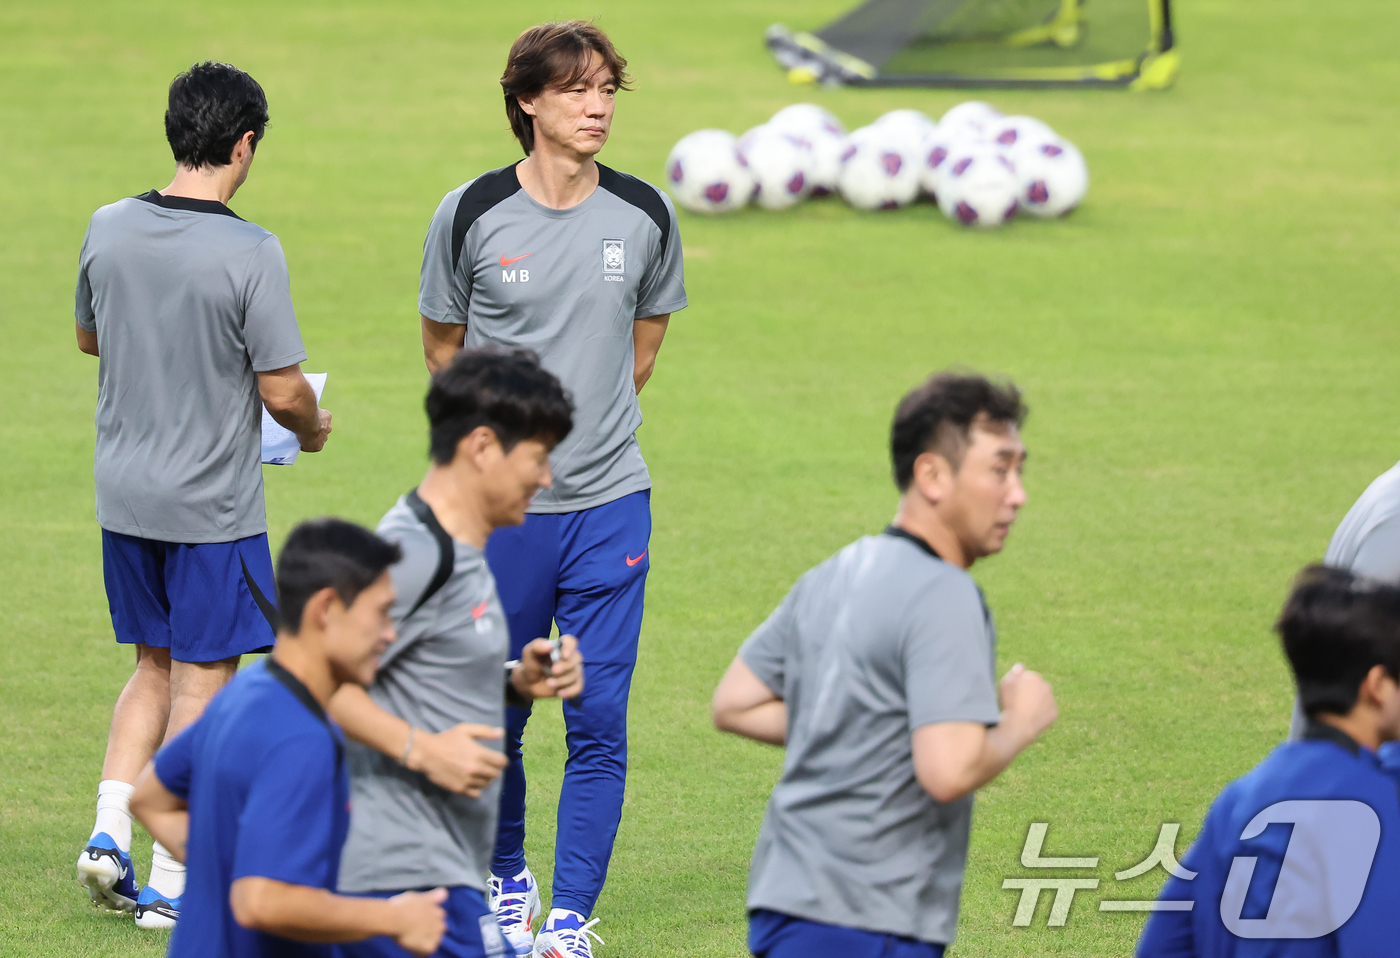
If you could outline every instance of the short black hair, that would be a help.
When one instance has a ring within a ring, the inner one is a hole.
[[[1346,570],[1314,564],[1300,572],[1275,627],[1295,676],[1302,709],[1310,718],[1320,713],[1347,715],[1355,707],[1363,679],[1378,664],[1393,678],[1400,682],[1400,589],[1360,577]]]
[[[1020,427],[1028,414],[1019,389],[1012,382],[996,383],[977,373],[948,370],[936,374],[907,394],[897,407],[891,430],[891,450],[894,480],[901,493],[912,483],[915,460],[925,452],[935,451],[942,455],[957,469],[968,444],[971,429],[976,421]]]
[[[507,454],[521,441],[539,438],[552,448],[572,430],[573,405],[559,380],[540,365],[537,355],[528,350],[485,349],[459,351],[450,364],[435,374],[424,404],[430,423],[430,455],[437,464],[451,463],[460,440],[482,425],[492,429]]]
[[[165,120],[166,134],[175,159],[179,164],[193,168],[225,166],[231,162],[234,146],[247,132],[252,131],[254,149],[263,136],[269,120],[267,99],[262,88],[249,74],[226,63],[208,61],[194,65],[178,75],[171,84]]]
[[[348,607],[392,565],[402,558],[401,548],[360,526],[337,518],[322,518],[302,522],[294,528],[283,545],[277,561],[276,579],[281,627],[293,634],[299,633],[306,604],[314,594],[325,588],[333,588],[342,602]]]

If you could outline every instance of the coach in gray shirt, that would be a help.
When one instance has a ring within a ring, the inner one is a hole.
[[[995,679],[995,632],[989,612],[967,570],[978,558],[999,552],[1025,498],[1020,476],[1025,454],[1018,432],[1026,411],[1014,386],[997,386],[981,377],[943,373],[914,390],[900,404],[892,429],[894,476],[902,495],[894,523],[881,534],[860,539],[803,576],[767,621],[746,641],[714,694],[713,715],[718,729],[786,747],[782,776],[773,791],[756,846],[749,880],[750,950],[760,958],[837,954],[854,958],[937,958],[954,937],[975,789],[991,780],[1054,721],[1057,713],[1050,687],[1039,675],[1016,664],[998,685]]]
[[[185,870],[157,842],[150,881],[138,895],[131,866],[129,799],[135,779],[160,745],[196,719],[214,693],[235,673],[241,654],[266,649],[274,642],[275,593],[263,497],[260,422],[263,407],[300,438],[302,450],[314,453],[324,445],[332,424],[299,368],[306,357],[291,301],[286,261],[276,236],[236,215],[227,204],[245,180],[269,116],[263,90],[249,75],[226,64],[202,63],[179,75],[171,85],[164,126],[178,167],[170,186],[105,206],[93,214],[81,252],[75,310],[79,350],[99,357],[95,460],[96,512],[102,530],[104,579],[116,640],[136,647],[137,664],[114,709],[98,795],[97,822],[78,860],[78,876],[96,905],[134,913],[141,927],[169,927],[177,917]]]

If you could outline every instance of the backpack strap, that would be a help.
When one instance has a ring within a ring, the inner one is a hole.
[[[439,549],[439,562],[434,575],[424,591],[404,618],[409,618],[433,597],[447,582],[452,574],[455,558],[454,542],[449,533],[443,528],[430,507],[423,501],[416,488],[409,492],[405,498],[407,504],[421,522],[425,525],[436,541]]]

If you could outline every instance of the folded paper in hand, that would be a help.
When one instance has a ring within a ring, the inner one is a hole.
[[[264,406],[262,417],[262,462],[266,464],[289,465],[294,463],[300,450],[300,444],[296,435],[276,422]],[[312,387],[318,402],[323,394],[328,373],[306,373],[305,377]]]

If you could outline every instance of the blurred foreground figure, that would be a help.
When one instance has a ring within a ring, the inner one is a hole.
[[[181,918],[170,939],[168,958],[337,958],[335,944],[386,934],[414,956],[434,952],[443,934],[445,889],[404,894],[386,902],[334,894],[341,851],[349,826],[349,787],[342,732],[326,715],[327,703],[343,685],[368,685],[395,632],[388,612],[396,596],[388,568],[402,557],[399,548],[360,527],[334,518],[302,523],[291,532],[279,556],[276,577],[283,618],[271,656],[238,674],[193,725],[174,738],[142,773],[130,804],[143,827],[189,865]]]
[[[1375,583],[1343,570],[1318,565],[1302,572],[1276,626],[1295,678],[1306,723],[1300,740],[1280,745],[1249,773],[1225,787],[1211,808],[1196,841],[1167,881],[1138,945],[1137,958],[1391,958],[1400,940],[1400,817],[1396,772],[1376,755],[1382,744],[1400,739],[1400,588]]]
[[[943,373],[906,395],[894,418],[891,446],[900,504],[893,522],[882,534],[862,538],[803,576],[767,621],[746,641],[715,692],[712,708],[717,728],[786,748],[783,773],[772,794],[754,853],[748,888],[749,949],[761,958],[938,958],[954,938],[975,790],[995,778],[1058,717],[1049,684],[1017,663],[999,683],[995,679],[995,628],[978,586],[966,571],[977,559],[999,553],[1026,497],[1020,478],[1026,453],[1018,431],[1026,413],[1018,390],[975,376]]]
[[[116,640],[136,648],[136,668],[115,705],[98,792],[96,824],[77,862],[78,877],[96,905],[134,913],[142,928],[170,927],[178,916],[185,871],[161,843],[155,846],[149,884],[138,894],[130,856],[131,826],[128,803],[134,779],[159,747],[198,717],[211,697],[235,673],[241,654],[266,650],[273,642],[276,614],[261,472],[261,415],[264,407],[312,453],[324,445],[332,424],[298,365],[306,358],[290,295],[286,261],[276,236],[234,214],[227,205],[248,174],[268,119],[266,97],[253,77],[225,63],[201,63],[174,78],[164,125],[178,167],[170,186],[108,205],[94,213],[81,250],[75,309],[78,349],[100,358],[95,452],[96,512],[102,531],[104,579]]]

